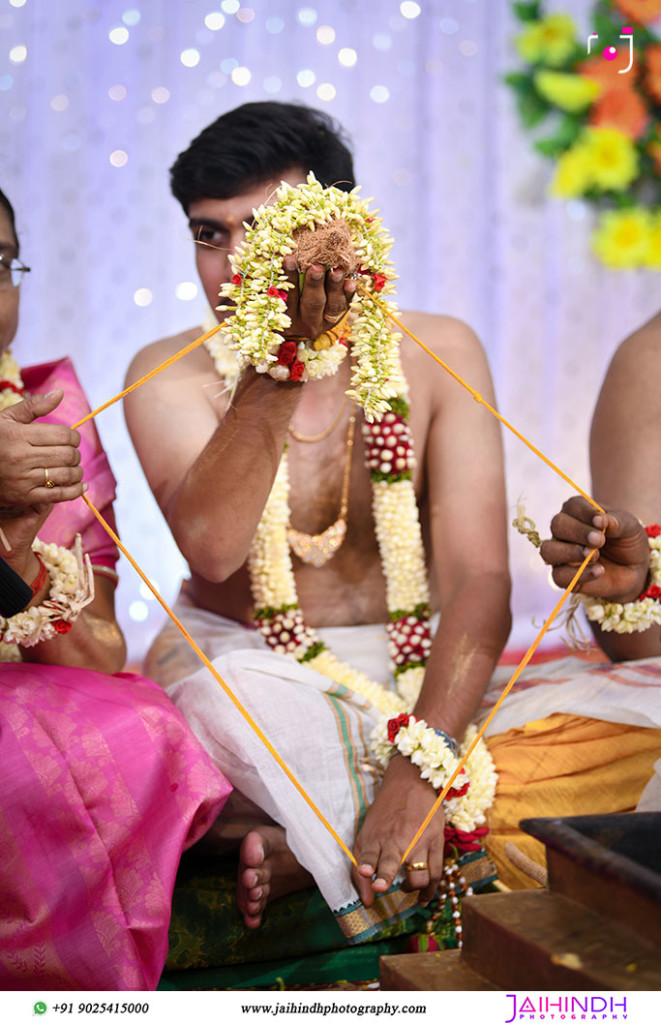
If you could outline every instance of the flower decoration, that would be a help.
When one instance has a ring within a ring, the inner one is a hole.
[[[392,753],[394,742],[388,738],[389,720],[398,721],[403,743],[409,721],[412,734],[424,733],[419,750],[410,750],[423,775],[438,787],[458,761],[443,739],[409,713],[418,699],[431,646],[430,604],[424,548],[413,479],[415,463],[406,380],[400,362],[398,336],[389,332],[386,309],[395,307],[381,296],[393,293],[394,271],[386,259],[391,241],[356,193],[322,188],[311,174],[306,185],[295,188],[283,183],[272,205],[255,212],[255,222],[234,262],[234,279],[221,292],[233,300],[233,315],[205,344],[218,374],[230,389],[243,368],[250,363],[279,380],[313,379],[333,372],[350,347],[354,363],[349,394],[364,406],[365,420],[362,425],[366,469],[371,479],[374,525],[386,584],[387,630],[393,685],[387,688],[335,656],[305,619],[300,607],[288,537],[290,515],[288,452],[284,451],[249,552],[248,561],[255,621],[264,639],[276,654],[291,657],[333,681],[335,695],[358,700],[381,718],[372,738],[372,751],[379,760]],[[282,333],[290,322],[285,310],[289,281],[281,269],[283,257],[297,249],[296,231],[335,220],[348,224],[366,293],[353,300],[348,328],[312,341],[285,338]],[[446,812],[454,848],[471,850],[495,789],[495,771],[483,743],[470,756],[463,779],[447,794]],[[370,300],[378,292],[379,306]]]
[[[661,268],[659,245],[661,230],[661,135],[658,128],[661,112],[661,42],[650,23],[661,17],[661,0],[602,0],[594,5],[590,27],[584,38],[579,36],[572,18],[566,13],[545,14],[542,1],[514,3],[514,11],[523,28],[514,43],[527,68],[507,75],[505,80],[515,91],[523,127],[536,130],[535,149],[555,162],[549,193],[560,200],[582,200],[596,207],[597,221],[592,240],[593,253],[607,266],[614,269]],[[588,53],[588,33],[591,37],[591,53]]]
[[[280,381],[316,379],[334,373],[348,350],[341,336],[327,346],[316,346],[314,340],[299,341],[294,359],[283,345],[283,333],[292,324],[286,309],[287,292],[292,287],[283,268],[284,257],[297,251],[299,233],[336,221],[347,225],[364,291],[356,295],[352,302],[352,344],[355,361],[350,395],[360,402],[369,420],[388,411],[388,401],[399,393],[401,382],[395,350],[398,336],[393,333],[387,311],[397,309],[388,298],[394,291],[395,270],[388,258],[392,240],[357,188],[348,193],[334,187],[324,188],[310,173],[305,184],[293,186],[283,182],[269,203],[254,211],[254,224],[246,232],[245,240],[231,258],[234,274],[220,293],[232,303],[218,308],[232,312],[224,324],[228,344],[236,351],[239,366],[254,365],[258,372],[267,372]],[[379,306],[371,301],[372,295],[378,296]]]
[[[0,410],[20,402],[24,397],[24,389],[19,365],[7,349],[0,356]]]
[[[645,527],[650,551],[649,587],[634,601],[623,604],[578,594],[579,601],[583,604],[588,619],[597,623],[604,632],[612,631],[622,633],[642,632],[654,625],[661,625],[661,529],[657,523]]]

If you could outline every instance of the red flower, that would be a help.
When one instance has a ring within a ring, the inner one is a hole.
[[[387,721],[388,742],[393,743],[401,727],[406,727],[413,716],[409,714],[401,713],[394,718]]]
[[[279,297],[282,301],[286,301],[287,295],[286,291],[278,289],[273,285],[268,288],[267,292],[267,296],[272,297]]]
[[[657,585],[651,585],[648,589],[641,594],[638,600],[641,601],[646,598],[650,598],[656,600],[661,599],[661,587]]]
[[[297,354],[297,343],[293,341],[283,341],[278,349],[276,364],[281,365],[289,366],[295,362]]]
[[[72,628],[72,623],[60,619],[53,622],[53,626],[57,634],[63,635],[69,633]]]
[[[373,276],[374,290],[379,291],[383,289],[387,281],[386,276],[382,274],[378,274],[374,273]]]
[[[474,852],[482,849],[484,839],[489,832],[489,828],[485,826],[477,828],[469,832],[456,829],[451,825],[445,825],[444,836],[446,845],[455,847],[459,855],[468,852]]]
[[[305,368],[305,364],[301,361],[295,360],[291,366],[290,373],[290,380],[295,381],[299,381],[301,378]]]
[[[661,526],[658,524],[652,524],[645,527],[646,535],[651,538],[655,538],[661,535]]]
[[[11,382],[7,380],[0,380],[0,390],[10,390],[17,394],[22,395],[24,394],[24,390]]]
[[[235,285],[239,285],[242,283],[243,279],[241,274],[237,273],[233,275],[231,279],[231,283]]]
[[[464,796],[468,791],[470,784],[469,780],[467,780],[461,785],[453,787],[448,791],[447,796],[448,799],[458,798]],[[461,777],[466,775],[465,769],[462,769],[457,778],[456,782],[462,782]]]

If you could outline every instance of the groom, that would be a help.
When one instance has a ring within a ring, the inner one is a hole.
[[[292,740],[291,762],[314,799],[324,802],[324,749],[328,747],[328,776],[346,775],[347,836],[357,862],[349,879],[348,864],[306,843],[306,812],[275,764],[252,763],[219,687],[202,672],[184,643],[167,626],[151,650],[146,670],[173,695],[218,763],[246,798],[232,827],[241,843],[238,902],[248,928],[259,926],[268,899],[309,883],[311,873],[321,888],[342,871],[367,909],[391,887],[406,848],[438,795],[407,756],[392,757],[376,793],[361,768],[367,727],[355,712],[346,735],[328,717],[328,680],[268,649],[254,629],[247,557],[286,444],[291,484],[290,523],[312,536],[321,533],[335,520],[348,471],[346,537],[336,553],[320,568],[293,557],[296,586],[306,621],[352,651],[372,677],[386,681],[388,669],[383,626],[388,614],[360,429],[351,434],[356,407],[344,401],[350,374],[349,357],[331,377],[305,383],[277,381],[249,367],[232,393],[222,386],[223,356],[203,346],[126,398],[127,423],[148,481],[191,572],[176,609],[230,686],[243,680],[270,739],[279,750]],[[502,447],[497,422],[410,340],[400,350],[410,397],[410,423],[417,459],[413,480],[423,531],[433,608],[440,616],[415,714],[433,727],[460,740],[477,707],[508,635],[510,621]],[[271,102],[247,104],[227,113],[206,128],[177,159],[171,171],[172,190],[182,206],[196,244],[197,269],[210,306],[217,307],[219,289],[233,274],[229,257],[244,237],[245,226],[282,180],[297,185],[312,171],[321,183],[349,190],[354,186],[352,160],[340,129],[325,114],[302,106]],[[356,286],[340,269],[312,264],[300,284],[294,259],[288,256],[283,264],[292,286],[286,302],[291,325],[282,335],[316,339],[347,312]],[[401,315],[407,327],[493,404],[493,389],[483,348],[467,325],[448,316],[408,312]],[[444,818],[439,811],[412,850],[404,887],[425,905],[434,895],[443,865]],[[128,373],[129,384],[202,333],[199,327],[159,341],[138,352]],[[274,685],[259,698],[259,686],[267,677]]]

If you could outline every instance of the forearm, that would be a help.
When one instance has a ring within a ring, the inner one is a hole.
[[[443,608],[440,625],[434,638],[421,693],[414,709],[416,716],[424,719],[431,725],[460,740],[468,725],[473,719],[507,639],[511,624],[509,605],[510,584],[506,573],[494,572],[471,577],[456,592]]]
[[[182,553],[192,568],[205,578],[217,582],[225,580],[244,563],[274,480],[286,441],[288,424],[299,400],[302,385],[294,383],[282,384],[249,368],[243,376],[227,413],[204,449],[188,471],[164,512]]]

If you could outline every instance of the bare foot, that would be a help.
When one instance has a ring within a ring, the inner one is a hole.
[[[306,887],[313,881],[312,877],[298,862],[286,844],[286,836],[283,828],[276,826],[261,826],[246,835],[241,845],[237,889],[237,904],[247,928],[255,929],[260,925],[268,901]]]

